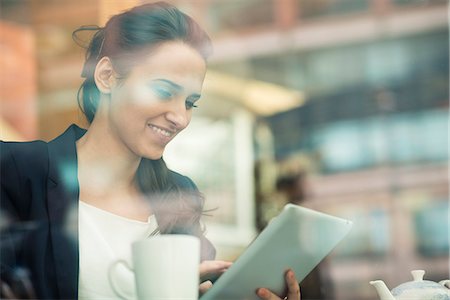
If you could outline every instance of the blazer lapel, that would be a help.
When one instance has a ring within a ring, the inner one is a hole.
[[[78,289],[78,276],[79,262],[78,239],[78,206],[79,190],[77,165],[76,140],[84,134],[85,130],[81,129],[75,125],[71,125],[61,136],[48,143],[49,169],[47,184],[47,202],[50,221],[50,234],[52,251],[55,265],[56,283],[60,298],[67,299],[77,299]]]

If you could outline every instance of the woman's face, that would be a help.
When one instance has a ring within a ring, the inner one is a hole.
[[[206,70],[206,63],[197,51],[182,42],[175,41],[162,43],[149,54],[143,57],[142,61],[133,68],[126,78],[115,84],[111,91],[109,115],[109,123],[112,130],[129,150],[137,156],[152,159],[160,159],[166,146],[181,130],[187,127],[191,119],[192,111],[196,105],[196,101],[199,100]]]

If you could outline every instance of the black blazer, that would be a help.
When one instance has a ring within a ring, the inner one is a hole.
[[[13,277],[24,270],[28,271],[38,299],[77,299],[78,295],[79,256],[78,249],[78,207],[79,189],[77,173],[77,156],[75,143],[86,131],[72,124],[63,134],[48,143],[42,141],[22,142],[1,142],[0,152],[1,158],[1,228],[1,280],[8,282]],[[215,258],[215,249],[207,239],[200,235],[202,247],[202,260]],[[197,189],[194,183],[187,177],[171,172],[178,185],[188,189]]]

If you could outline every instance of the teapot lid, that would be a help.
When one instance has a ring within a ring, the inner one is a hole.
[[[421,270],[413,270],[411,272],[414,279],[415,280],[411,281],[401,284],[392,290],[391,292],[394,297],[398,296],[407,290],[416,289],[429,289],[438,292],[443,289],[446,290],[446,288],[442,285],[433,281],[423,280],[423,277],[425,273],[425,271]]]

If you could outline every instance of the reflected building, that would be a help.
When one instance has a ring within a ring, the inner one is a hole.
[[[280,178],[306,173],[305,199],[301,203],[306,206],[352,219],[356,225],[350,236],[334,251],[321,271],[323,282],[331,282],[333,289],[332,299],[378,299],[368,281],[382,277],[390,288],[410,279],[410,269],[425,269],[427,279],[440,280],[449,277],[448,169],[448,107],[449,57],[446,1],[404,1],[400,0],[366,1],[321,1],[294,0],[290,1],[229,1],[216,20],[218,53],[212,69],[242,78],[252,78],[302,92],[304,99],[300,106],[256,118],[256,126],[267,127],[272,134],[271,139],[264,138],[256,142],[257,173],[256,196],[259,223],[263,225],[288,201],[274,189],[266,188],[275,181],[267,172],[276,172]],[[269,158],[264,150],[266,142],[274,146]]]

